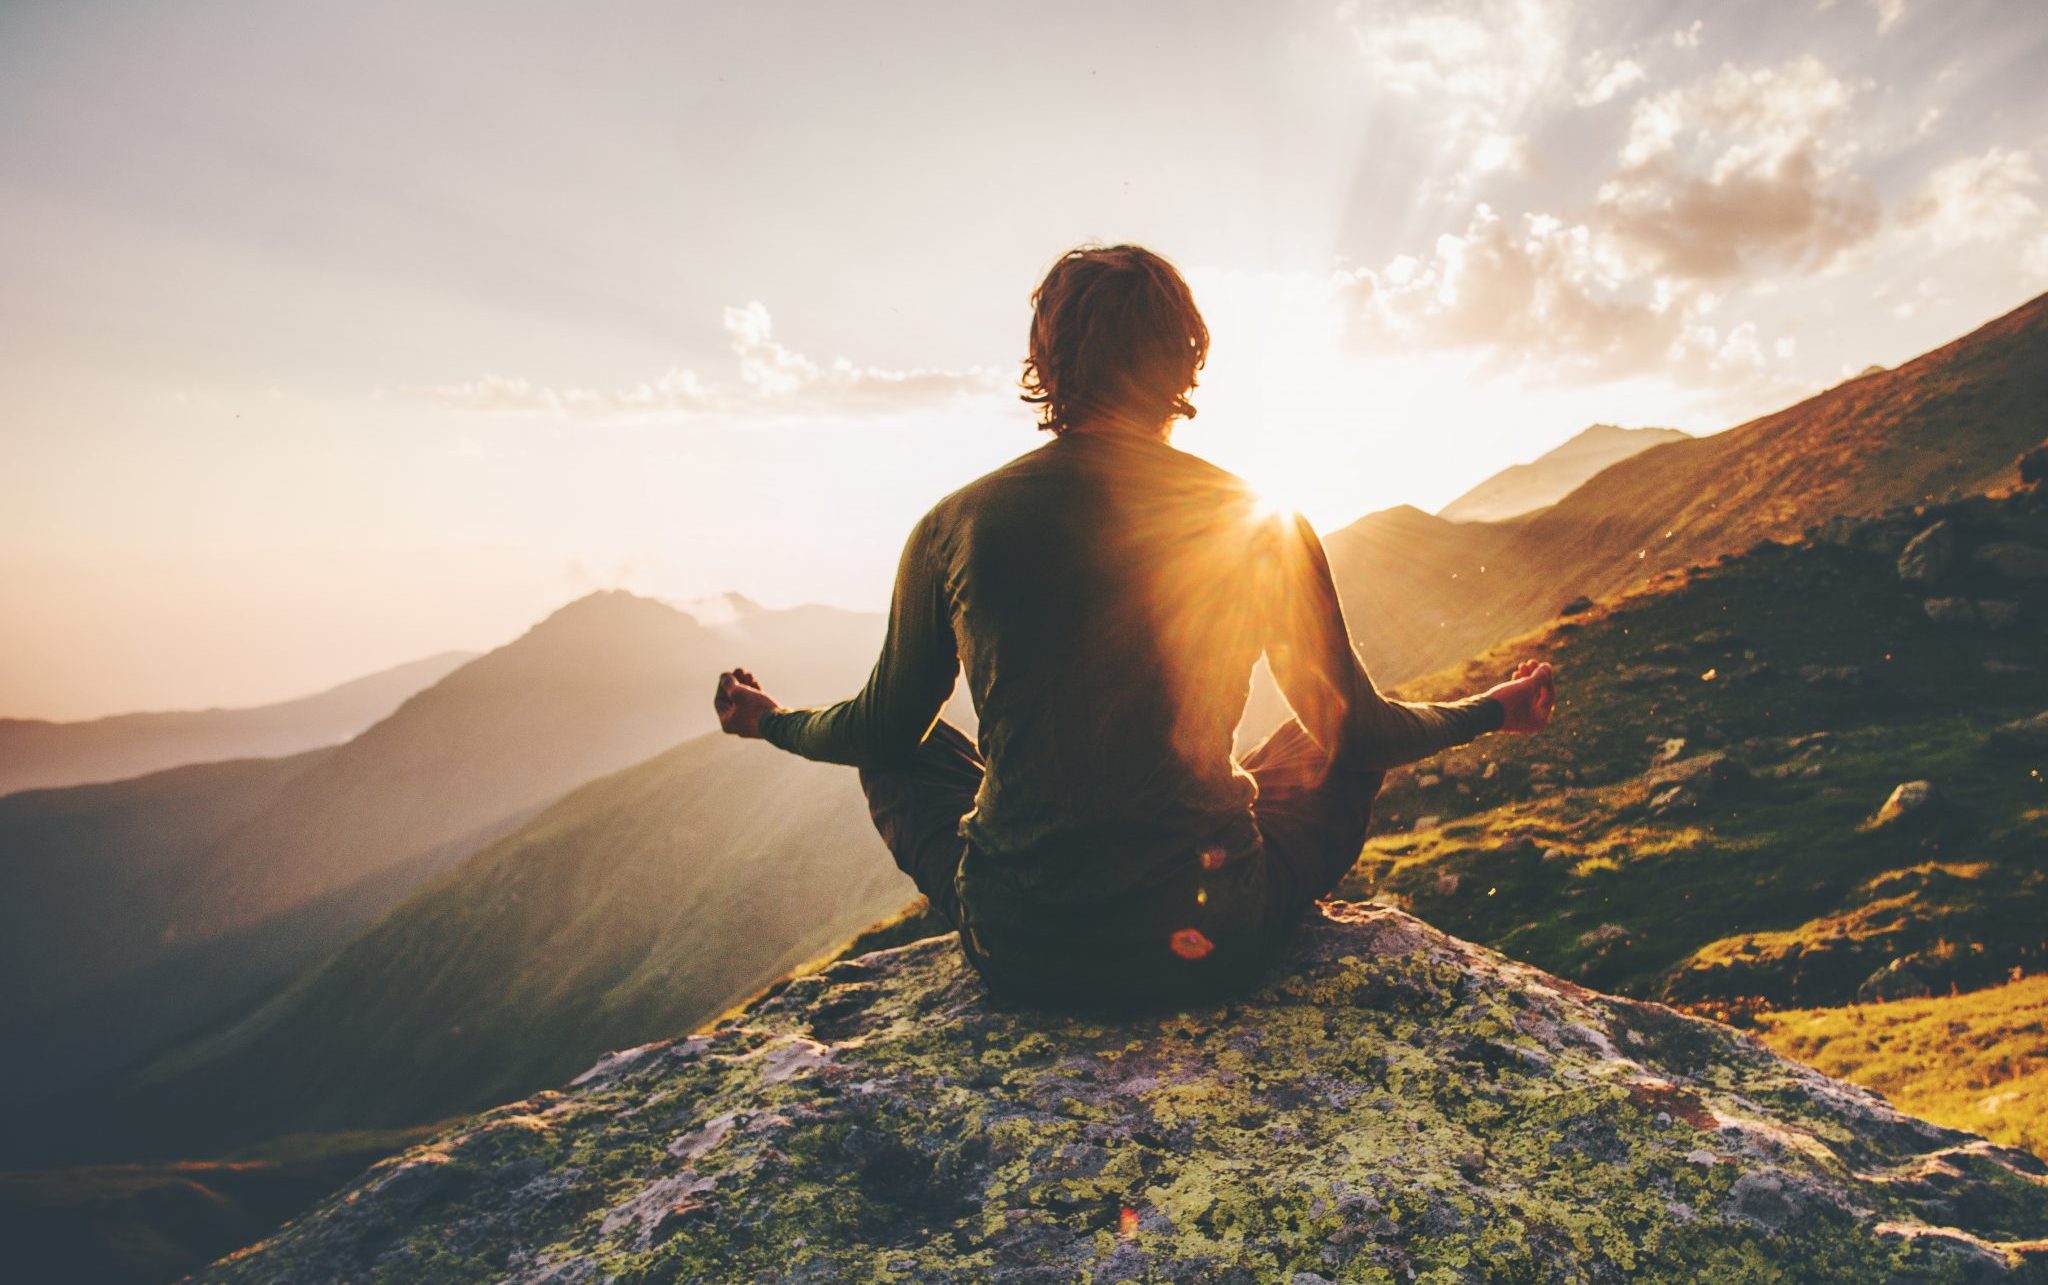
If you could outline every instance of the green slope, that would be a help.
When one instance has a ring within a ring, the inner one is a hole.
[[[1831,524],[1826,539],[1759,547],[1594,608],[1402,693],[1421,697],[1467,688],[1526,654],[1552,660],[1563,676],[1557,724],[1540,738],[1490,738],[1391,777],[1366,851],[1343,894],[1393,900],[1441,926],[1590,984],[1727,1014],[1987,984],[2048,962],[2048,755],[1994,740],[1989,729],[2048,707],[2048,582],[2009,580],[1967,557],[1971,547],[2017,540],[2048,548],[2048,505],[2038,493],[1937,505],[1887,521]],[[1930,592],[1902,582],[1894,565],[1900,545],[1940,517],[1962,532],[1959,567],[1935,594],[2017,603],[2018,619],[2002,628],[1934,622],[1922,604]],[[1940,803],[1891,825],[1868,824],[1898,783],[1932,780]],[[1667,792],[1723,754],[1745,778]],[[1659,765],[1668,738],[1676,762]]]
[[[409,1124],[500,1101],[565,1079],[604,1052],[686,1030],[902,903],[914,893],[874,836],[854,774],[713,734],[586,786],[441,876],[365,934],[239,1023],[155,1062],[99,1113],[152,1154],[210,1151],[279,1132]]]
[[[1904,1111],[2048,1157],[2048,975],[2035,975],[1980,991],[1841,1008],[1785,1011],[1762,1016],[1758,1035],[1775,1050],[1809,1063],[1828,1074],[1876,1089]]]

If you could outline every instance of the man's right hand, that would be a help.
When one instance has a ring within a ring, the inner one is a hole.
[[[1502,703],[1505,717],[1500,731],[1529,734],[1540,731],[1548,724],[1556,703],[1556,687],[1555,672],[1549,663],[1525,660],[1516,666],[1509,681],[1496,686],[1485,693]]]
[[[763,691],[751,673],[741,667],[720,674],[713,707],[724,732],[746,738],[761,738],[760,721],[762,715],[777,708],[777,702]]]

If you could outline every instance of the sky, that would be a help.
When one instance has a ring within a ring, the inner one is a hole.
[[[1063,3],[489,4],[0,3],[0,8],[0,545],[0,715],[64,718],[283,699],[445,648],[497,646],[573,596],[613,585],[683,601],[734,589],[762,603],[883,607],[902,535],[938,496],[1045,440],[1015,393],[1033,286],[1061,251],[1088,241],[1145,243],[1183,268],[1215,339],[1180,445],[1242,473],[1326,530],[1395,503],[1430,509],[1597,421],[1713,432],[1946,341],[2048,289],[2048,7],[2031,0],[1775,0],[1771,3]]]

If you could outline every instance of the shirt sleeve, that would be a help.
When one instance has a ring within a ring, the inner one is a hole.
[[[1377,690],[1353,648],[1324,549],[1308,521],[1296,515],[1274,521],[1259,555],[1267,624],[1266,655],[1280,690],[1308,732],[1339,766],[1363,770],[1384,770],[1410,763],[1499,729],[1506,713],[1498,700],[1481,695],[1438,704],[1389,701]]]
[[[945,566],[938,548],[935,519],[928,513],[908,538],[898,568],[882,651],[863,689],[852,698],[823,708],[777,709],[761,717],[762,736],[776,746],[809,759],[859,766],[882,766],[908,760],[929,732],[955,685],[958,661],[945,589]]]

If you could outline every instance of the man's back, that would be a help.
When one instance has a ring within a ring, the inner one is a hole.
[[[1254,495],[1240,479],[1158,440],[1128,434],[1066,434],[947,497],[929,515],[931,547],[958,654],[980,722],[979,747],[988,769],[963,831],[990,863],[1052,894],[1080,869],[1091,897],[1144,878],[1158,855],[1221,846],[1236,856],[1258,842],[1249,818],[1254,786],[1231,758],[1232,737],[1264,639],[1256,547],[1261,537]]]

